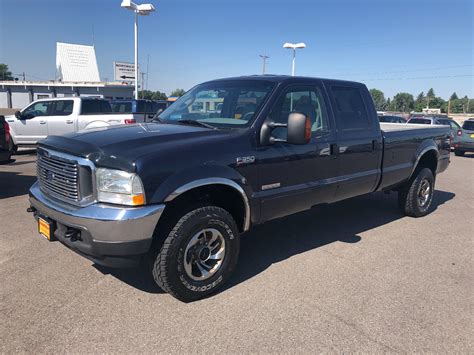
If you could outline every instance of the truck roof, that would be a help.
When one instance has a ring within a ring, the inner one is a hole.
[[[282,75],[266,74],[264,75],[252,75],[233,77],[217,79],[208,81],[209,82],[221,81],[256,80],[267,81],[281,83],[285,82],[286,83],[301,82],[317,80],[327,81],[352,84],[365,85],[359,82],[336,79],[322,78],[316,77],[296,76]]]

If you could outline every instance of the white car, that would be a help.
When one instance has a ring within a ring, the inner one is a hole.
[[[136,122],[132,114],[126,115],[113,113],[109,101],[103,99],[79,97],[60,98],[42,99],[35,101],[25,108],[16,112],[14,116],[7,116],[6,119],[10,126],[11,142],[12,148],[15,149],[19,146],[29,146],[34,145],[40,140],[45,138],[49,135],[62,135],[79,131],[81,130],[121,124],[131,124]]]

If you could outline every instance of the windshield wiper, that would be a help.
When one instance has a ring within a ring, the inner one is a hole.
[[[213,129],[217,129],[217,128],[213,126],[203,122],[195,120],[187,119],[179,119],[181,120],[177,120],[176,122],[184,124],[192,125],[197,126]]]

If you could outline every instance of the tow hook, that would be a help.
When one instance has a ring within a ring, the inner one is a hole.
[[[68,229],[65,233],[64,237],[71,240],[72,241],[82,240],[81,237],[81,232],[77,230],[73,229]]]
[[[25,210],[29,213],[33,213],[36,212],[36,208],[32,206],[29,207]]]

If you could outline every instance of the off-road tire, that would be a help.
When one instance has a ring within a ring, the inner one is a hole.
[[[426,215],[430,212],[430,208],[433,198],[435,186],[435,178],[431,170],[427,168],[423,168],[418,171],[398,192],[398,200],[400,209],[405,215],[413,217],[421,217]],[[430,190],[428,199],[424,205],[421,205],[419,198],[420,187],[424,180],[430,184]]]
[[[455,149],[454,152],[455,156],[464,156],[465,152],[466,151],[463,151]]]
[[[169,233],[163,244],[159,247],[157,246],[152,258],[152,272],[154,280],[162,290],[182,301],[189,302],[203,298],[213,293],[223,286],[235,269],[238,258],[240,246],[240,238],[237,226],[232,216],[224,209],[214,206],[205,206],[193,209],[180,218]],[[212,228],[218,230],[225,239],[225,254],[220,268],[208,280],[195,280],[189,277],[184,268],[184,254],[186,247],[195,234],[206,228]]]

